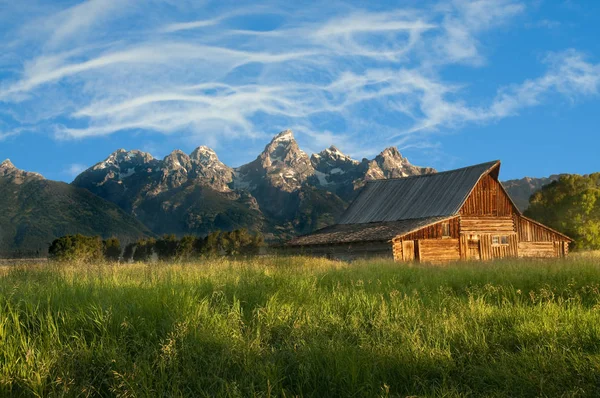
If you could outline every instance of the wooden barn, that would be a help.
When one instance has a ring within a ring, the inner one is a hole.
[[[311,234],[297,237],[286,244],[288,250],[294,253],[324,256],[348,260],[366,257],[392,257],[397,261],[443,262],[458,260],[486,260],[511,257],[566,257],[571,239],[563,234],[522,215],[499,181],[500,161],[494,161],[464,168],[443,172],[403,178],[369,181],[343,215],[338,224],[321,229]]]

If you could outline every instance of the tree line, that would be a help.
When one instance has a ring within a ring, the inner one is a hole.
[[[104,240],[97,236],[73,235],[68,235],[55,239],[49,247],[49,258],[56,261],[66,262],[73,261],[89,263],[101,261],[121,261],[126,262],[149,261],[155,259],[162,261],[183,261],[201,257],[220,256],[254,255],[259,253],[260,248],[264,246],[264,237],[258,233],[251,233],[244,228],[232,231],[216,231],[204,237],[186,236],[179,238],[174,235],[165,235],[160,238],[147,238],[122,246],[120,240],[114,237]]]

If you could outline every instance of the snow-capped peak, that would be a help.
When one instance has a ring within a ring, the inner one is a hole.
[[[288,129],[279,133],[275,136],[271,142],[271,143],[280,142],[289,142],[294,140],[295,139],[292,130]]]
[[[92,167],[93,170],[99,170],[104,169],[111,166],[119,168],[121,163],[130,162],[140,164],[149,162],[154,159],[149,153],[143,152],[138,150],[134,150],[128,151],[124,149],[118,149],[110,155],[108,158]]]

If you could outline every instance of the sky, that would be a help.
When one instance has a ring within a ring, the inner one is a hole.
[[[143,150],[160,159],[176,148],[188,153],[202,144],[213,148],[225,164],[235,167],[254,159],[277,132],[291,128],[301,148],[310,154],[332,145],[355,158],[374,157],[386,147],[395,146],[414,164],[446,170],[497,159],[502,161],[501,179],[548,176],[557,173],[588,173],[600,171],[600,1],[551,0],[347,1],[306,1],[98,0],[78,1],[0,0],[0,161],[9,157],[18,168],[41,173],[47,178],[69,182],[79,173],[121,148]]]

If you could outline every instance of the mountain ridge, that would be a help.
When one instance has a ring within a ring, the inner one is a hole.
[[[135,150],[130,151],[118,150],[102,161],[89,168],[76,177],[72,184],[84,188],[120,206],[137,217],[156,233],[198,234],[205,233],[210,228],[234,228],[243,227],[264,232],[272,239],[282,239],[334,223],[366,180],[435,172],[432,168],[414,166],[394,147],[387,148],[374,159],[354,160],[333,146],[310,156],[300,148],[291,130],[284,130],[274,136],[255,159],[238,167],[229,167],[220,161],[215,151],[205,146],[196,147],[189,155],[176,149],[159,161],[149,154]],[[201,209],[190,196],[194,194],[215,199]],[[158,214],[162,211],[170,214],[168,231]]]

